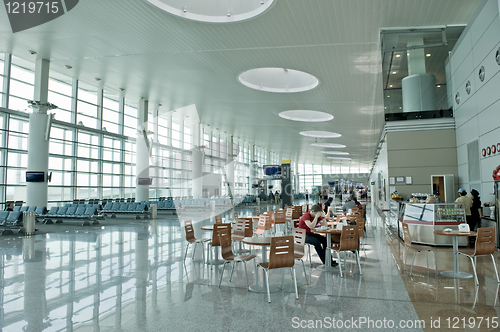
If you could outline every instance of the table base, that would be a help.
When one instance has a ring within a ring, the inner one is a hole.
[[[459,272],[449,271],[444,271],[440,273],[443,276],[449,278],[465,279],[472,278],[473,276],[473,275],[469,273],[460,271]]]
[[[267,289],[265,285],[257,285],[253,284],[255,285],[250,285],[249,288],[251,291],[261,293],[267,293]],[[271,293],[280,291],[282,289],[278,286],[270,285],[269,288]]]
[[[320,271],[324,271],[328,272],[335,271],[339,271],[339,269],[337,265],[336,267],[328,266],[323,264],[316,267],[315,268]]]

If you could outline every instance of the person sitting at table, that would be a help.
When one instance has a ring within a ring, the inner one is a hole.
[[[355,202],[349,198],[348,198],[343,206],[343,211],[348,213],[349,209],[356,208],[357,206]]]
[[[313,205],[310,211],[304,214],[301,218],[299,222],[299,228],[306,230],[306,234],[305,243],[314,245],[315,249],[323,264],[325,264],[325,252],[327,245],[327,238],[319,234],[312,233],[311,230],[319,226],[327,226],[326,219],[324,219],[325,215],[320,206],[318,205]],[[332,260],[332,266],[337,266],[336,262]]]
[[[323,211],[326,215],[328,213],[329,207],[330,207],[332,202],[333,202],[333,198],[332,197],[324,196],[325,202],[323,204]]]

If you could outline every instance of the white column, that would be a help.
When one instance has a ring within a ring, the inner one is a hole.
[[[149,145],[147,133],[148,131],[148,101],[142,99],[139,101],[138,118],[138,127],[136,145],[136,180],[139,181],[139,178],[150,178],[149,171]],[[136,201],[145,201],[149,200],[149,185],[139,185],[137,181],[136,192]]]
[[[45,172],[45,182],[27,182],[26,191],[26,202],[28,206],[47,206],[47,191],[48,185],[46,180],[48,169],[49,143],[45,136],[49,116],[47,114],[47,107],[43,106],[35,106],[29,117],[28,154],[27,171]],[[48,87],[49,69],[50,61],[42,59],[37,59],[35,65],[35,76],[34,101],[42,103],[47,103],[48,93]]]
[[[425,52],[424,48],[418,48],[416,49],[410,49],[407,51],[408,73],[409,76],[417,74],[426,74],[425,63]],[[410,38],[407,43],[407,47],[416,46],[420,46],[424,45],[423,38]]]
[[[234,142],[233,136],[229,136],[227,139],[227,155],[226,170],[226,174],[228,185],[229,183],[230,193],[231,197],[233,197],[235,193],[234,190],[234,162],[235,164],[233,157],[234,153],[233,152],[233,140]]]
[[[204,148],[202,142],[203,134],[201,125],[198,121],[192,124],[193,140],[193,144],[194,146],[192,152],[192,190],[193,198],[197,199],[202,198],[203,178],[203,173],[202,169],[203,161],[203,150]]]

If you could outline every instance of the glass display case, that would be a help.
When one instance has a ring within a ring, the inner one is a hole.
[[[458,225],[466,222],[464,205],[461,203],[435,203],[431,204],[425,203],[405,203],[401,205],[399,223],[400,237],[403,238],[401,222],[408,223],[412,242],[433,245],[452,245],[452,238],[447,236],[441,236],[433,234],[435,230],[443,230],[447,227],[458,231]],[[459,239],[459,245],[467,245],[469,240],[465,237]]]

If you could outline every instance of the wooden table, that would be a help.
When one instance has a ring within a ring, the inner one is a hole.
[[[465,237],[476,236],[477,233],[472,231],[468,232],[460,232],[456,230],[446,232],[442,230],[435,230],[434,233],[435,235],[448,236],[452,236],[454,267],[453,271],[445,271],[441,272],[441,275],[451,278],[461,279],[472,278],[473,276],[472,274],[465,272],[459,271],[458,252],[458,237]]]
[[[225,261],[219,259],[219,246],[215,246],[214,249],[214,255],[215,257],[211,260],[208,259],[209,255],[207,255],[207,264],[212,265],[219,265],[224,264]],[[213,231],[213,226],[203,226],[202,225],[201,230],[214,232]]]
[[[330,271],[339,270],[336,268],[331,266],[331,250],[329,249],[331,246],[331,235],[333,234],[337,234],[337,235],[341,234],[341,230],[338,230],[333,228],[329,228],[325,230],[321,230],[321,229],[316,228],[311,230],[312,233],[321,234],[326,234],[327,236],[327,246],[325,249],[325,264],[318,266],[318,270],[325,271]],[[340,264],[340,262],[337,263]]]
[[[262,246],[261,256],[262,262],[268,262],[267,255],[267,248],[271,243],[271,237],[246,237],[240,242],[250,245]],[[263,293],[267,293],[267,282],[264,277],[262,283],[259,282],[260,276],[257,270],[256,272],[256,283],[248,288],[255,292]],[[270,292],[275,292],[281,289],[277,286],[270,286]]]

